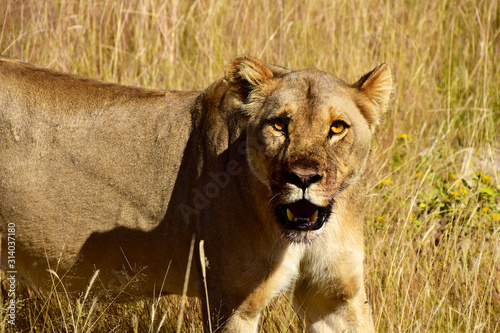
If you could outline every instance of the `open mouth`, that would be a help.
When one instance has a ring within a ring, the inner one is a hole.
[[[303,199],[290,204],[278,206],[275,212],[279,222],[286,229],[305,231],[320,229],[329,216],[331,209],[331,205],[324,207],[316,206],[307,200]]]

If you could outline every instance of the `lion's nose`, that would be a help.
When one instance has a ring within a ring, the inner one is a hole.
[[[306,189],[307,188],[312,184],[318,182],[322,179],[323,176],[317,173],[309,173],[305,174],[297,172],[291,171],[287,176],[287,182],[293,184],[302,189]]]

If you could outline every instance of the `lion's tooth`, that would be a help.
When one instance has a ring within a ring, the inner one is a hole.
[[[287,217],[289,221],[293,221],[295,219],[295,215],[291,210],[287,208],[286,213],[287,213]]]
[[[318,216],[318,210],[316,210],[309,218],[309,222],[313,222],[317,220]]]

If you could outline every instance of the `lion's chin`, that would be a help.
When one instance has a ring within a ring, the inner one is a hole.
[[[314,242],[323,232],[323,229],[317,229],[319,230],[309,231],[285,230],[283,232],[283,236],[287,239],[292,243],[301,243],[310,244]]]
[[[317,206],[307,200],[303,199],[292,203],[280,205],[275,208],[275,214],[279,223],[284,230],[285,236],[294,242],[309,242],[315,239],[320,233],[319,231],[328,219],[331,213],[333,202],[325,207]]]

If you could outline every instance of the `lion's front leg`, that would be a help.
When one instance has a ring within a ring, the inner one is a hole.
[[[259,320],[260,320],[260,314],[255,314],[250,317],[245,316],[239,312],[235,312],[231,314],[228,314],[228,319],[224,320],[217,321],[212,324],[212,331],[232,333],[243,333],[247,332],[251,333],[253,332],[257,332]],[[207,329],[206,332],[210,332]]]
[[[309,287],[302,286],[296,290],[294,304],[305,324],[307,332],[321,333],[338,332],[374,332],[373,325],[369,311],[369,307],[363,287],[353,296],[346,298],[336,298],[339,296],[319,294]]]
[[[301,263],[301,271],[300,278],[295,289],[295,297],[294,304],[299,313],[304,320],[308,332],[374,332],[364,285],[363,270],[363,244],[360,237],[352,237],[355,233],[351,233],[351,244],[346,241],[342,244],[337,241],[338,237],[336,233],[338,229],[332,224],[323,237],[309,247],[305,254]]]
[[[260,314],[263,308],[259,307],[255,308],[250,306],[248,300],[242,302],[235,299],[234,295],[219,293],[219,291],[211,291],[209,299],[210,305],[210,310],[207,309],[206,302],[203,302],[203,315],[205,332],[241,332],[257,332],[260,318]],[[211,331],[207,328],[211,326]],[[208,314],[210,314],[210,319],[209,321]]]

